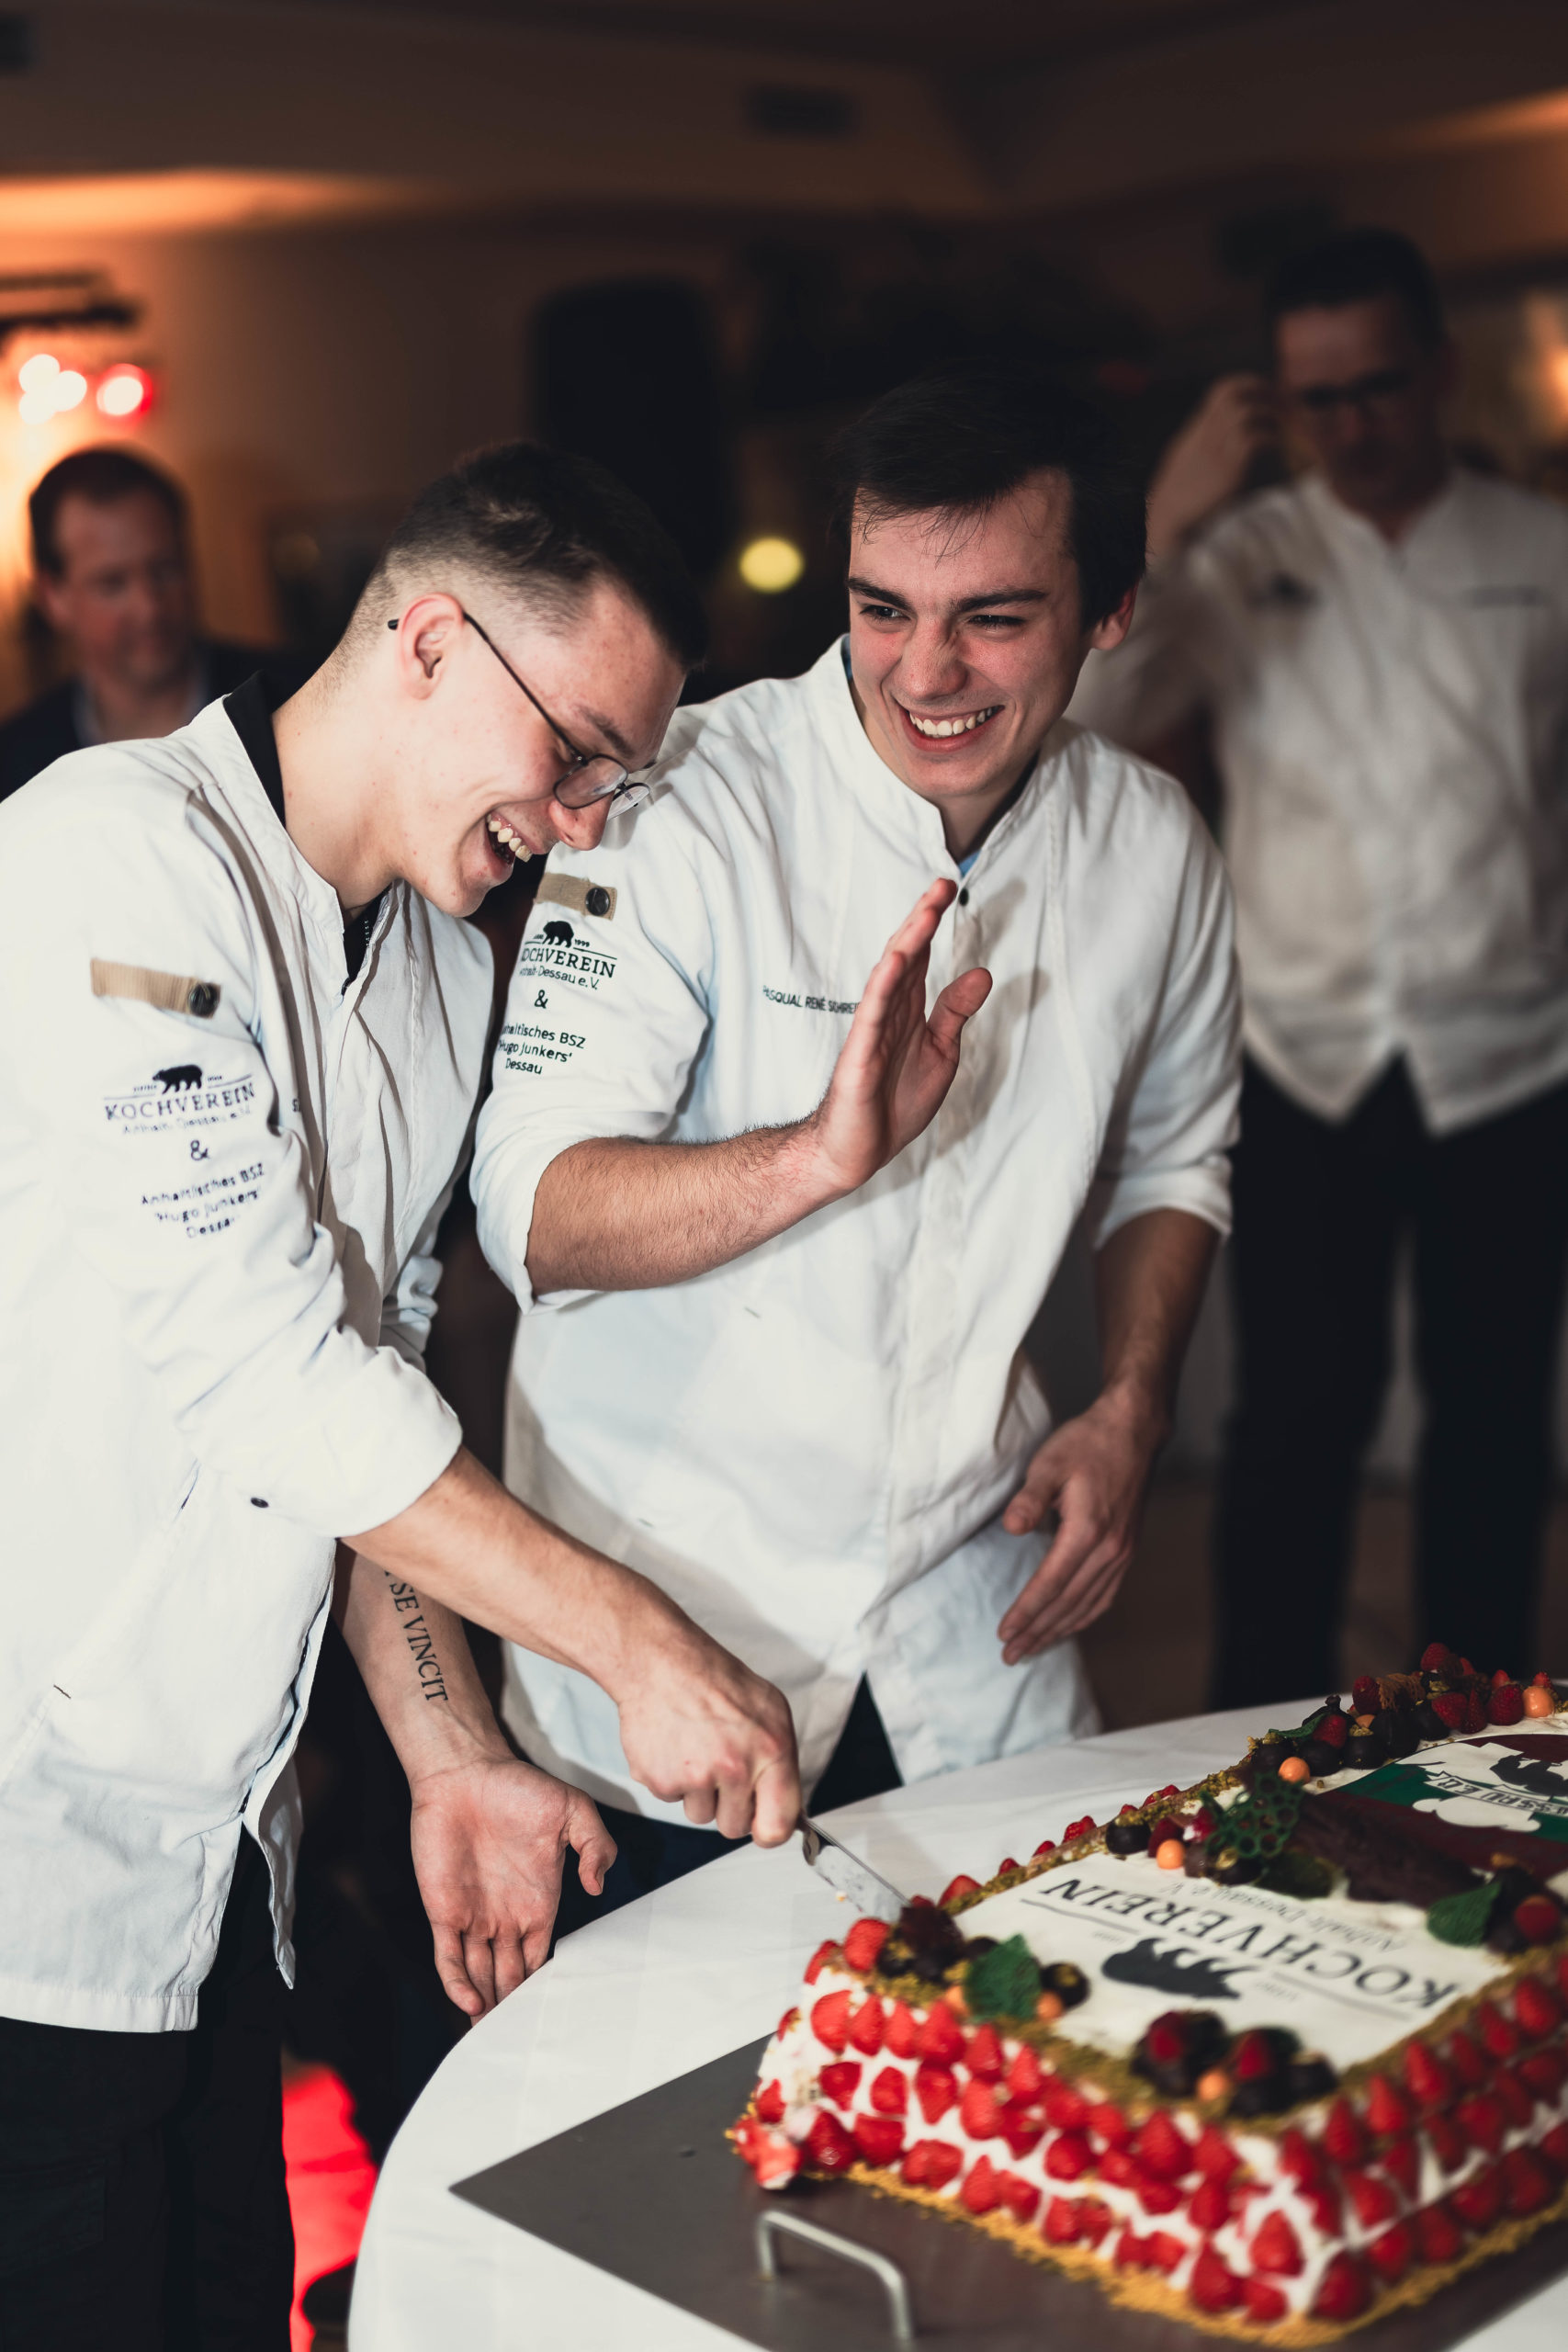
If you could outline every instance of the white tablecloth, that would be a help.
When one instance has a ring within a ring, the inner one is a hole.
[[[351,2352],[509,2352],[526,2346],[533,2352],[715,2352],[741,2341],[452,2197],[450,2184],[767,2033],[794,1997],[806,1960],[823,1938],[841,1931],[847,1910],[802,1862],[798,1841],[770,1852],[750,1847],[564,1939],[555,1959],[461,2041],[428,2086],[394,2143],[375,2197],[361,2253],[350,2328]],[[1114,1734],[919,1783],[831,1816],[840,1834],[897,1886],[935,1895],[960,1870],[984,1879],[1010,1854],[1021,1859],[1086,1811],[1098,1818],[1169,1781],[1183,1786],[1235,1759],[1259,1719],[1254,1711]],[[1488,2352],[1561,2352],[1568,2338],[1568,2279],[1540,2293],[1472,2339]]]

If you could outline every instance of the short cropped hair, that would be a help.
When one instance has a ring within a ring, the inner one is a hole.
[[[59,515],[64,502],[74,495],[101,507],[135,495],[151,494],[163,503],[182,537],[186,529],[187,507],[184,492],[174,479],[133,453],[115,446],[82,448],[59,461],[41,477],[30,494],[28,503],[34,560],[37,570],[58,579],[64,569],[58,540]]]
[[[706,655],[707,622],[701,598],[677,547],[643,501],[606,469],[591,460],[519,441],[479,450],[423,490],[389,539],[359,605],[376,627],[385,616],[371,607],[414,578],[434,586],[446,570],[476,577],[502,595],[520,598],[544,617],[560,622],[574,617],[595,585],[609,581],[638,605],[671,655],[690,673]]]
[[[1282,317],[1307,309],[1337,307],[1390,295],[1400,300],[1413,332],[1424,348],[1436,349],[1445,342],[1448,331],[1441,298],[1431,267],[1415,243],[1399,232],[1372,226],[1344,230],[1286,257],[1276,268],[1265,290],[1265,316],[1270,334]]]
[[[1091,627],[1113,612],[1142,575],[1145,560],[1145,501],[1142,487],[1121,456],[1109,418],[1100,409],[1033,365],[965,360],[926,373],[889,391],[839,437],[832,451],[834,540],[847,551],[857,501],[869,522],[921,512],[958,518],[982,515],[1036,472],[1049,469],[1065,476],[1070,489],[1069,543],[1078,574],[1082,623]]]

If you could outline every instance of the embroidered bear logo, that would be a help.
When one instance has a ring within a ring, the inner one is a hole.
[[[154,1080],[161,1084],[163,1092],[195,1090],[201,1085],[203,1072],[197,1065],[175,1065],[153,1073]]]
[[[570,924],[563,921],[551,921],[545,925],[544,937],[552,944],[562,946],[570,946],[573,943],[575,934]]]

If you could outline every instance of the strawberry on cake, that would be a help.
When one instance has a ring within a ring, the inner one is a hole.
[[[844,2176],[1000,2237],[1021,2255],[1094,2278],[1119,2301],[1280,2346],[1314,2345],[1435,2292],[1470,2266],[1508,2251],[1568,2208],[1568,1719],[1550,1679],[1489,1678],[1435,1644],[1415,1673],[1365,1679],[1289,1730],[1267,1732],[1235,1768],[1184,1792],[1169,1786],[1102,1825],[1082,1819],[988,1883],[956,1879],[938,1903],[912,1902],[892,1928],[863,1918],[812,1957],[800,1999],[780,2022],[734,2142],[764,2187],[783,2188],[797,2175]]]

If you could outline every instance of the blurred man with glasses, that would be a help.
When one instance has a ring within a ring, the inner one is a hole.
[[[1224,789],[1224,834],[1236,895],[1247,1045],[1231,1256],[1238,1381],[1218,1501],[1216,1704],[1338,1685],[1337,1623],[1347,1578],[1358,1476],[1388,1391],[1396,1265],[1409,1252],[1424,1419],[1416,1482],[1416,1564],[1420,1638],[1446,1638],[1486,1668],[1529,1672],[1552,1458],[1551,1416],[1568,1253],[1568,515],[1554,503],[1453,464],[1442,428],[1457,363],[1429,266],[1403,236],[1367,228],[1340,233],[1282,266],[1268,296],[1275,372],[1219,381],[1162,459],[1149,496],[1150,571],[1127,642],[1089,659],[1072,715],[1145,749],[1197,707],[1207,708]],[[1289,485],[1240,496],[1254,459],[1281,435],[1303,465]]]

